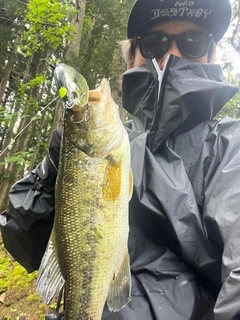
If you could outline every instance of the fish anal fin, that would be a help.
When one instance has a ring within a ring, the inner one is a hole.
[[[130,267],[129,256],[127,251],[126,249],[126,253],[124,257],[123,262],[119,271],[114,275],[113,280],[110,286],[110,288],[107,299],[107,303],[108,307],[111,312],[115,312],[120,310],[127,305],[127,304],[131,299],[131,276]]]
[[[37,283],[36,287],[39,294],[42,300],[47,304],[49,304],[53,298],[62,288],[65,282],[59,267],[56,250],[54,232],[52,232],[48,243],[47,248],[42,259],[38,274]]]

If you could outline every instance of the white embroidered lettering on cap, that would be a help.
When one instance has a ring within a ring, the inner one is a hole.
[[[187,7],[192,6],[196,3],[193,1],[181,1],[183,2],[176,1],[175,6],[189,6]]]
[[[200,8],[196,9],[192,8],[191,7],[195,5],[195,1],[184,1],[182,2],[176,1],[174,7],[169,9],[170,8],[163,9],[161,10],[157,8],[153,10],[151,10],[152,15],[151,20],[155,20],[154,19],[168,16],[169,18],[174,17],[192,17],[206,19],[212,12],[212,10],[204,8]]]

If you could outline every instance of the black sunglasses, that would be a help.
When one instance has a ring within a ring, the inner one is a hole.
[[[145,58],[150,59],[154,58],[158,59],[164,56],[170,48],[174,39],[180,52],[184,57],[193,58],[199,58],[205,55],[208,51],[211,43],[213,39],[213,35],[208,33],[204,31],[197,31],[193,30],[191,31],[187,31],[180,34],[173,35],[165,33],[161,31],[154,31],[141,35],[135,37],[135,47],[138,43],[141,54]]]

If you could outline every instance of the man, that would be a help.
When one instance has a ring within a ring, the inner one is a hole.
[[[213,61],[216,43],[222,38],[230,23],[231,11],[229,0],[198,0],[186,1],[164,0],[137,0],[133,7],[128,20],[128,40],[123,43],[128,69],[123,78],[123,106],[133,114],[133,121],[126,124],[131,144],[134,191],[130,206],[129,222],[130,226],[129,243],[132,277],[132,301],[123,309],[115,314],[104,309],[103,319],[114,320],[186,320],[190,319],[207,320],[227,320],[240,318],[240,182],[240,121],[227,119],[217,122],[211,119],[238,90],[223,80],[220,67],[209,63]],[[48,155],[35,171],[12,187],[9,196],[9,205],[6,216],[7,220],[3,221],[2,232],[5,245],[15,258],[30,271],[38,268],[51,229],[54,210],[54,184],[57,171],[60,131],[55,131],[51,142]]]

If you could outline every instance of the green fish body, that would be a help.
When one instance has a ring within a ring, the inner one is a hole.
[[[131,281],[127,244],[129,228],[128,223],[128,205],[132,190],[132,177],[130,167],[130,153],[128,137],[119,117],[118,109],[112,98],[108,81],[104,79],[96,90],[89,91],[85,79],[69,66],[60,65],[64,84],[71,82],[73,73],[77,76],[76,86],[71,84],[69,89],[66,84],[67,92],[71,98],[71,112],[65,112],[58,175],[56,185],[56,209],[54,225],[48,246],[40,268],[37,289],[45,302],[49,303],[55,293],[66,283],[66,311],[65,320],[100,320],[106,300],[111,311],[118,311],[126,305],[130,299]]]

